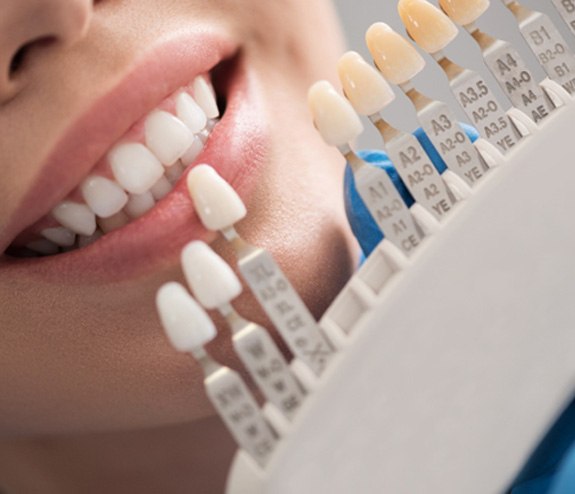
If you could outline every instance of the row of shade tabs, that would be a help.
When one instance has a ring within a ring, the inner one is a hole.
[[[521,33],[548,77],[538,82],[529,65],[512,44],[489,35],[477,27],[476,22],[490,7],[489,0],[439,0],[441,9],[425,0],[399,0],[398,11],[410,38],[436,61],[447,77],[447,81],[457,101],[481,137],[474,144],[448,104],[426,96],[416,89],[413,79],[425,69],[425,61],[413,43],[381,21],[367,29],[366,40],[375,68],[355,52],[344,53],[338,64],[338,71],[345,98],[327,81],[319,81],[310,88],[308,100],[316,127],[326,142],[338,148],[351,166],[357,191],[385,237],[408,256],[415,251],[426,234],[434,231],[458,202],[470,196],[473,189],[491,169],[496,167],[570,98],[575,89],[575,58],[567,42],[548,15],[530,9],[513,0],[501,0],[516,18]],[[369,118],[383,138],[385,150],[398,175],[416,203],[409,210],[386,171],[362,161],[350,145],[364,130],[358,114]],[[421,128],[447,167],[439,172],[416,136],[393,127],[381,113],[396,97],[390,84],[397,85],[414,105]],[[489,82],[478,73],[455,63],[444,54],[445,48],[452,43],[459,33],[457,25],[462,26],[479,45],[485,64],[512,105],[500,102]],[[565,4],[558,1],[566,15]]]
[[[235,190],[210,165],[202,164],[194,167],[187,176],[188,189],[199,217],[208,230],[219,231],[231,245],[237,257],[239,272],[294,357],[289,363],[267,329],[242,317],[231,304],[242,293],[242,285],[230,265],[204,242],[194,240],[182,250],[181,263],[189,289],[176,282],[169,282],[159,289],[156,300],[161,322],[170,341],[177,350],[191,354],[200,365],[205,375],[204,384],[208,397],[241,448],[261,467],[266,465],[280,438],[289,429],[290,423],[306,396],[318,385],[319,379],[336,353],[335,347],[329,340],[269,252],[249,244],[240,237],[234,225],[246,216],[246,208]],[[216,362],[204,347],[217,336],[216,326],[205,310],[217,310],[231,328],[233,348],[266,401],[262,409],[238,372]]]
[[[416,250],[425,235],[432,232],[458,202],[466,198],[492,167],[498,166],[509,152],[568,100],[575,87],[575,60],[568,46],[547,15],[529,10],[514,1],[503,1],[519,21],[519,27],[549,77],[538,85],[527,64],[510,44],[481,32],[473,23],[489,8],[488,0],[440,0],[443,11],[423,0],[400,0],[398,9],[411,38],[435,59],[444,70],[457,100],[482,137],[473,144],[448,105],[425,96],[415,89],[411,80],[424,69],[425,61],[409,41],[382,22],[372,25],[367,32],[367,42],[377,70],[352,51],[342,56],[338,69],[347,100],[325,80],[310,88],[309,102],[316,126],[327,143],[339,148],[353,170],[356,188],[376,222],[399,256],[408,256]],[[267,329],[243,318],[231,304],[243,292],[241,283],[229,264],[204,243],[196,240],[185,247],[180,258],[188,287],[172,281],[161,287],[157,295],[157,308],[168,339],[177,350],[191,354],[203,369],[206,394],[240,446],[258,467],[265,468],[305,399],[320,384],[320,379],[339,351],[319,325],[269,252],[244,241],[233,226],[247,215],[246,208],[235,190],[209,165],[196,165],[187,176],[188,190],[201,221],[208,230],[219,231],[236,253],[238,270],[294,358],[289,363]],[[454,22],[463,26],[479,44],[487,64],[514,107],[506,112],[483,77],[450,61],[441,51],[456,37],[458,30]],[[386,150],[399,175],[416,202],[409,209],[385,170],[369,165],[356,155],[349,144],[364,130],[357,114],[368,116],[383,136]],[[393,128],[380,114],[394,99],[394,93],[388,83],[398,85],[415,106],[421,125],[448,168],[440,174],[414,135]],[[205,348],[217,336],[216,326],[205,310],[217,310],[231,329],[233,348],[265,400],[262,408],[238,372],[217,362]],[[566,21],[573,11],[564,10]]]

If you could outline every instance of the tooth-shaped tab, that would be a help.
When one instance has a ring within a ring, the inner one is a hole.
[[[162,111],[153,111],[147,118],[145,124],[145,133],[146,145],[159,160],[166,166],[171,166],[183,155],[193,142],[194,136],[183,122],[168,112]]]
[[[367,63],[358,53],[351,51],[343,55],[338,62],[338,71],[345,95],[359,114],[367,116],[373,115],[381,111],[395,99],[395,94],[389,85],[375,68]]]
[[[193,89],[194,99],[204,112],[209,119],[218,118],[220,115],[215,96],[215,92],[211,86],[202,76],[198,76],[193,83]]]
[[[56,206],[52,211],[52,215],[61,225],[78,234],[89,236],[93,234],[96,229],[96,219],[94,213],[85,205],[69,201],[65,201]]]
[[[308,94],[308,103],[316,126],[325,141],[329,144],[335,146],[343,146],[348,144],[361,134],[363,130],[363,126],[358,116],[349,102],[335,90],[335,88],[327,81],[319,81],[310,88]]]
[[[213,231],[226,229],[232,226],[237,222],[244,218],[247,212],[244,204],[237,193],[211,166],[205,164],[194,167],[187,176],[187,183],[188,189],[198,215],[206,228]]]
[[[160,178],[164,173],[164,168],[160,162],[144,145],[137,143],[120,144],[112,149],[108,156],[108,159],[116,181],[127,191],[136,194],[140,194],[145,192],[151,188]]]
[[[228,304],[240,294],[242,289],[239,279],[228,264],[205,243],[200,241],[193,241],[186,246],[182,252],[181,258],[184,274],[193,294],[203,307],[207,309],[215,309]]]
[[[134,219],[138,218],[142,216],[148,211],[154,207],[155,203],[154,197],[150,191],[148,191],[142,194],[132,194],[129,199],[124,210],[127,215]]]
[[[74,245],[76,238],[76,234],[68,229],[64,227],[53,227],[51,228],[47,228],[41,231],[41,235],[48,240],[59,246],[64,247],[69,247]]]
[[[171,282],[162,286],[157,294],[156,303],[161,322],[167,336],[173,347],[182,352],[194,352],[216,337],[216,330],[213,322],[197,302],[191,297],[183,286],[178,283]]]
[[[490,0],[439,0],[440,5],[444,12],[456,23],[460,25],[465,26],[474,22],[482,16],[488,9],[490,5]]]
[[[370,26],[366,34],[366,43],[376,65],[386,79],[393,84],[400,85],[408,82],[423,70],[425,66],[425,61],[414,46],[403,36],[396,32],[389,26],[381,21]]]
[[[399,15],[409,34],[422,49],[431,54],[437,53],[445,48],[457,36],[458,32],[457,28],[453,22],[439,9],[425,0],[399,0],[398,7]]]
[[[114,215],[124,207],[128,200],[128,196],[121,187],[114,182],[104,177],[96,176],[90,176],[82,183],[81,188],[82,195],[88,206],[97,216],[105,218]]]
[[[205,128],[207,123],[207,118],[205,113],[202,109],[190,95],[184,92],[183,92],[178,95],[176,102],[176,112],[177,116],[188,128],[193,134],[197,134]]]

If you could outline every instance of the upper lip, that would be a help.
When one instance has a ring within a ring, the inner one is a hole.
[[[7,225],[0,233],[0,252],[4,251],[18,233],[44,216],[48,211],[73,190],[118,139],[140,118],[152,109],[167,96],[179,88],[188,84],[198,75],[209,72],[221,61],[233,54],[239,47],[218,33],[212,32],[182,34],[163,40],[150,48],[137,60],[132,70],[110,91],[92,104],[89,110],[79,116],[71,125],[42,165],[39,177],[23,199]]]

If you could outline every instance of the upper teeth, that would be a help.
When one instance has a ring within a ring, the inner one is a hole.
[[[161,110],[153,110],[144,121],[145,142],[122,142],[112,148],[107,155],[111,177],[91,175],[82,182],[80,191],[85,203],[64,201],[52,209],[52,216],[61,226],[43,229],[41,234],[44,239],[41,244],[32,241],[27,247],[41,253],[52,253],[53,249],[47,249],[46,242],[52,243],[57,247],[70,247],[76,243],[76,235],[80,236],[77,244],[83,246],[98,238],[101,234],[124,225],[132,218],[137,218],[153,207],[156,201],[167,195],[184,170],[199,155],[219,113],[213,88],[202,75],[193,80],[192,88],[193,96],[185,90],[180,91],[175,100],[174,114]]]

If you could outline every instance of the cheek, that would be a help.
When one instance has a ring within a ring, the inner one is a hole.
[[[70,432],[79,430],[90,431],[150,426],[190,420],[211,414],[211,409],[204,398],[201,371],[191,359],[177,353],[168,345],[157,319],[154,306],[155,291],[160,281],[141,280],[133,284],[93,287],[53,286],[28,283],[12,287],[10,297],[5,286],[0,289],[3,299],[8,301],[0,317],[0,325],[3,329],[0,353],[0,393],[3,397],[0,414],[3,418],[1,434]]]

